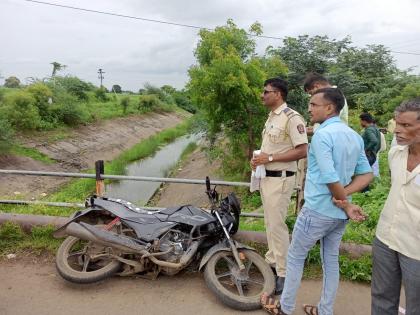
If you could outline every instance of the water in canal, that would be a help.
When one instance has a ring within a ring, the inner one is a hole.
[[[131,176],[165,177],[178,161],[182,153],[189,143],[194,142],[198,142],[202,135],[195,134],[181,137],[157,151],[154,155],[130,164],[126,168],[126,175]],[[116,198],[123,199],[139,205],[145,205],[159,187],[161,183],[157,182],[133,181],[123,180],[110,183],[111,184],[106,185],[106,196]]]

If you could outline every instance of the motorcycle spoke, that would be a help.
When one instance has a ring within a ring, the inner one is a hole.
[[[78,251],[70,253],[69,253],[68,257],[76,256],[80,256],[85,254],[86,253],[85,249]]]
[[[251,279],[244,280],[247,281],[245,282],[257,284],[263,286],[264,286],[264,283],[260,281]]]
[[[246,273],[248,275],[252,265],[253,264],[252,261],[248,261],[248,262],[245,267]]]
[[[233,274],[229,271],[218,275],[217,276],[218,279],[229,276],[230,276]]]
[[[241,282],[239,281],[235,281],[235,284],[237,288],[238,292],[240,296],[244,296],[244,294]]]
[[[87,268],[89,264],[90,260],[90,257],[89,256],[85,256],[84,259],[83,266],[83,270],[81,271],[86,272],[87,272]]]

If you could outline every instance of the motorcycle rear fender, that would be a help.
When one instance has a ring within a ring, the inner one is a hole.
[[[231,252],[231,249],[227,242],[223,242],[217,244],[210,248],[201,260],[199,270],[201,270],[207,263],[212,256],[218,252],[222,251],[226,251]],[[235,245],[237,249],[248,249],[254,251],[256,250],[253,248],[238,242],[234,241]]]
[[[73,222],[77,222],[80,221],[80,218],[87,216],[92,212],[100,211],[104,211],[104,209],[103,208],[95,207],[91,207],[84,210],[80,210],[75,212],[69,219],[66,223],[53,232],[53,236],[56,238],[66,237],[65,230],[66,226]],[[105,210],[111,212],[113,211]]]

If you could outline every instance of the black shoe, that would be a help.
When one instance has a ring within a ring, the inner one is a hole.
[[[285,281],[285,277],[282,277],[276,276],[275,287],[275,295],[281,295],[281,294],[283,290]]]

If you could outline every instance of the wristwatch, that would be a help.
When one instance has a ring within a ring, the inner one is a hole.
[[[272,162],[273,160],[273,156],[271,153],[268,157],[269,162]]]

